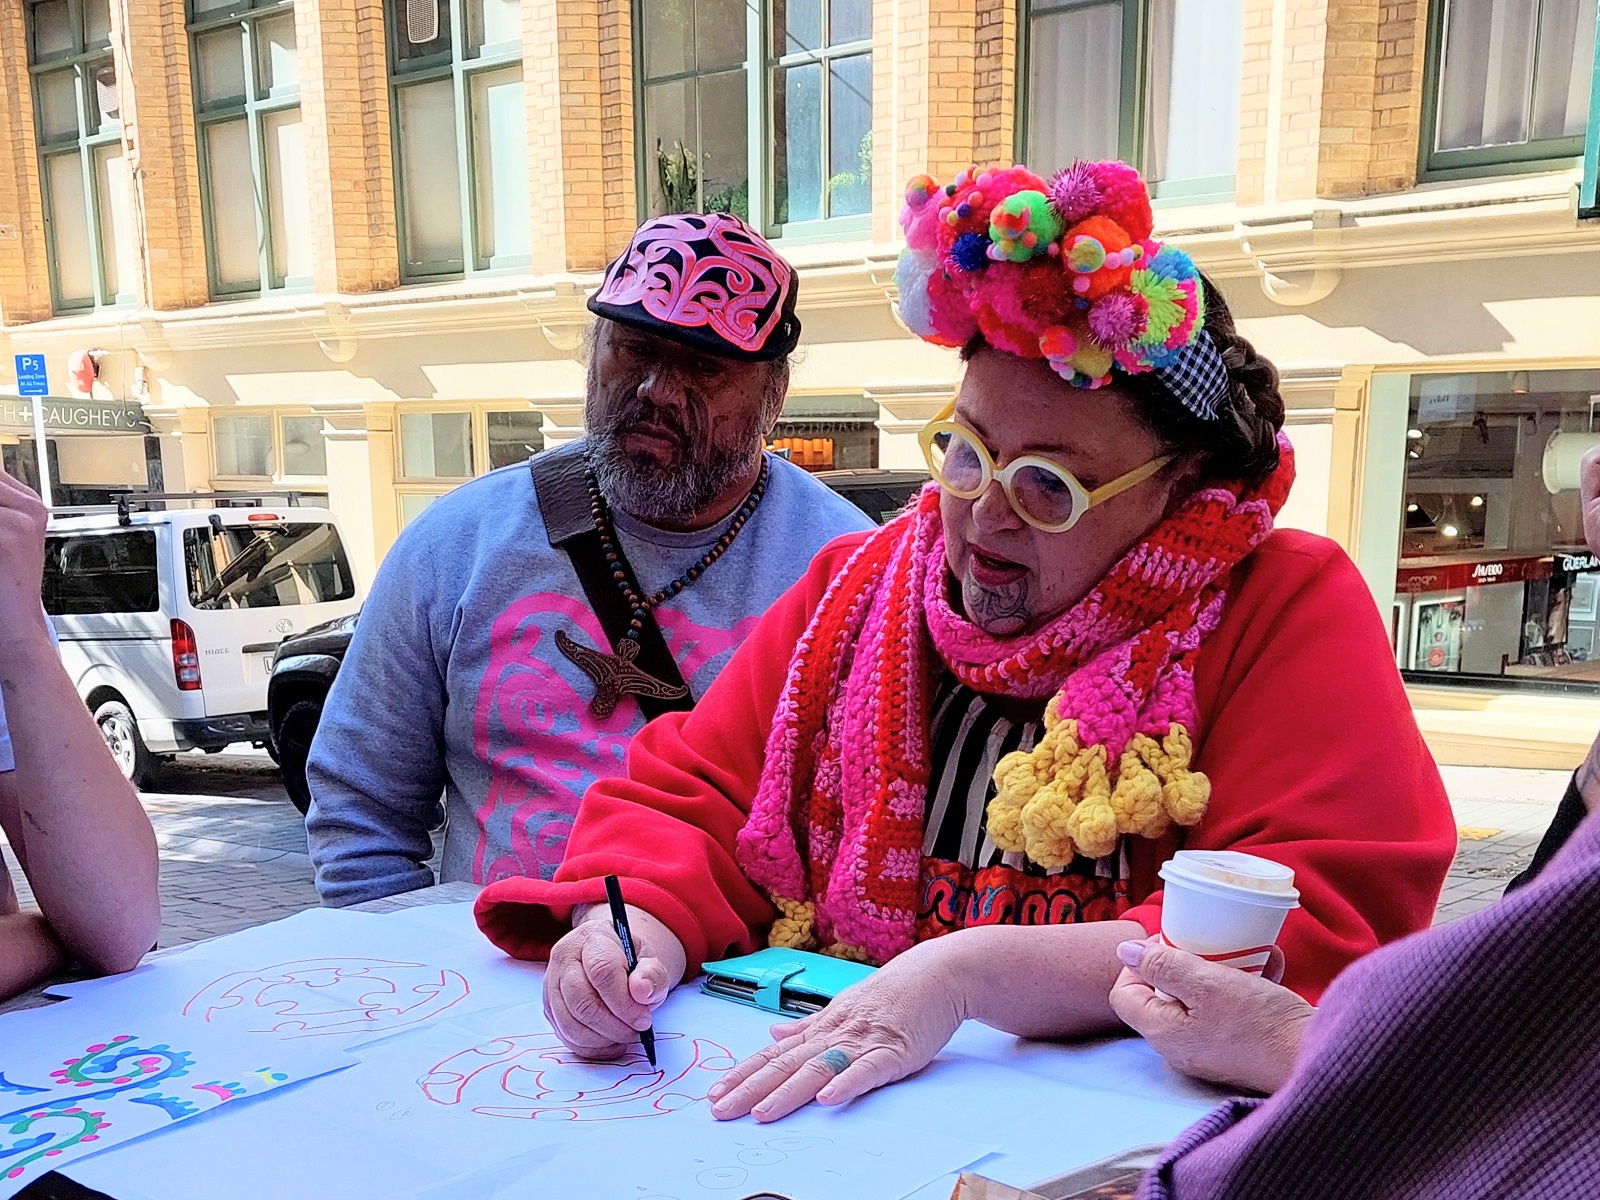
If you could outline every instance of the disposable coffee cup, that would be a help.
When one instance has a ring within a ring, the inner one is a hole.
[[[1261,975],[1288,913],[1299,905],[1299,893],[1293,885],[1294,870],[1270,860],[1238,851],[1179,851],[1159,869],[1165,883],[1161,935],[1162,942],[1216,963]]]

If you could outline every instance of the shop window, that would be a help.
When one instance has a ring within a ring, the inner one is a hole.
[[[636,35],[643,117],[638,148],[641,208],[649,215],[690,211],[730,211],[778,236],[797,238],[847,236],[867,231],[872,179],[872,0],[775,0],[752,27],[739,0],[641,0]]]
[[[772,437],[771,448],[809,471],[853,470],[873,469],[878,466],[879,435],[877,406],[859,397],[790,397]]]
[[[471,414],[466,412],[446,413],[410,413],[401,416],[401,467],[403,476],[412,479],[467,479],[474,474],[472,453]]]
[[[316,416],[284,416],[280,422],[282,453],[282,473],[287,476],[325,476],[327,472],[326,443],[323,433],[324,419]]]
[[[417,518],[424,510],[445,493],[433,492],[423,493],[408,492],[400,494],[400,524],[402,529]]]
[[[1243,35],[1243,0],[1027,0],[1023,25],[1021,153],[1034,170],[1048,174],[1075,160],[1119,158],[1139,165],[1158,199],[1199,201],[1231,198],[1236,170]]]
[[[1577,485],[1577,467],[1586,449],[1599,444],[1600,371],[1507,372],[1414,378],[1406,454],[1406,483],[1400,525],[1401,551],[1391,629],[1397,660],[1412,681],[1506,684],[1506,680],[1562,686],[1600,686],[1600,605],[1600,561],[1585,548]]]
[[[486,413],[488,464],[490,470],[527,462],[528,457],[544,449],[543,414],[530,409]]]
[[[190,0],[189,29],[200,156],[200,170],[211,291],[217,298],[249,296],[311,286],[310,201],[299,97],[299,70],[293,0]]]
[[[403,277],[408,280],[528,267],[531,263],[531,224],[520,5],[514,0],[389,0],[386,4]]]
[[[1589,112],[1596,39],[1595,0],[1445,0],[1430,11],[1429,76],[1424,117],[1424,169],[1434,175],[1493,173],[1510,169],[1554,165],[1582,154]]]
[[[274,474],[275,456],[272,419],[267,416],[219,416],[212,419],[212,429],[217,475],[226,478],[270,478]]]
[[[139,242],[135,228],[132,177],[123,153],[119,94],[111,44],[109,0],[32,0],[27,6],[28,46],[49,254],[53,306],[58,313],[134,303],[140,284]]]

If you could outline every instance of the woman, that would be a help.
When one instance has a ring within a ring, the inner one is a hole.
[[[774,1119],[815,1098],[836,1104],[921,1068],[966,1018],[1026,1036],[1076,1036],[1119,1028],[1107,998],[1120,966],[1115,947],[1160,928],[1159,865],[1180,845],[1252,850],[1294,867],[1304,906],[1285,924],[1286,984],[1312,1001],[1346,962],[1429,921],[1455,841],[1439,775],[1417,734],[1374,603],[1351,562],[1329,541],[1271,529],[1294,474],[1273,367],[1255,354],[1185,255],[1152,239],[1148,192],[1131,167],[1078,163],[1048,183],[1019,168],[965,172],[946,189],[923,176],[909,188],[900,279],[903,319],[927,340],[962,349],[967,365],[952,417],[923,435],[937,486],[883,530],[837,541],[770,612],[693,714],[653,722],[631,747],[627,777],[590,788],[555,879],[504,881],[484,891],[477,910],[485,933],[515,956],[550,959],[545,1007],[572,1048],[601,1057],[629,1045],[668,990],[705,961],[772,943],[888,964],[816,1017],[777,1029],[775,1046],[732,1071],[712,1094],[717,1116]],[[630,977],[605,918],[602,878],[621,875],[641,961]]]

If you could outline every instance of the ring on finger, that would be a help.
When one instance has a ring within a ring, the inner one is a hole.
[[[851,1059],[849,1054],[842,1049],[833,1046],[815,1057],[836,1077],[850,1065]]]

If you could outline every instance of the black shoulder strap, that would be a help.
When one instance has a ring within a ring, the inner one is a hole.
[[[601,648],[609,654],[628,632],[633,613],[615,580],[591,516],[586,461],[581,453],[547,451],[534,454],[529,463],[532,480],[551,546],[566,551],[590,606],[598,619],[609,644]],[[683,686],[684,698],[670,700],[641,696],[634,697],[648,721],[666,712],[692,709],[694,702],[653,614],[647,614],[639,634],[640,651],[637,666],[667,686]],[[616,548],[621,567],[637,594],[642,591],[618,541]]]

